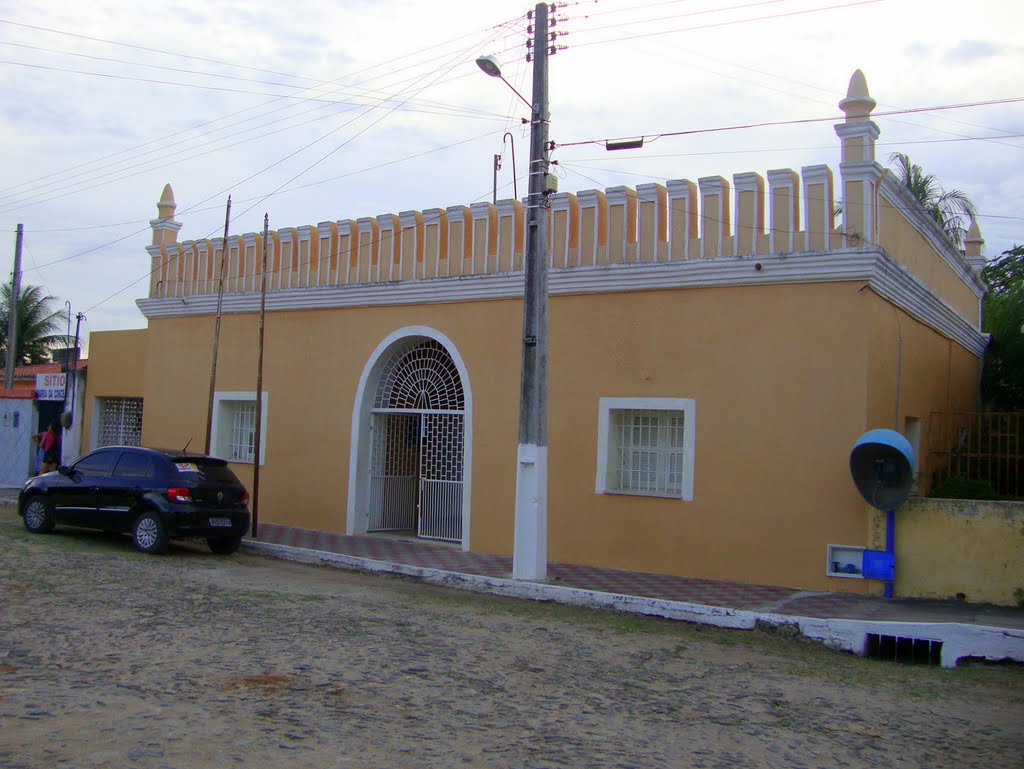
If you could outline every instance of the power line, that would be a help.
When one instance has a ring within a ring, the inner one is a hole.
[[[824,11],[841,9],[881,2],[883,0],[857,0],[853,2],[849,2],[835,5],[749,18],[711,23],[704,25],[642,33],[594,41],[573,44],[574,49],[582,47],[656,36],[721,27],[754,22],[772,20]]]
[[[835,103],[831,100],[827,101],[806,96],[766,85],[747,78],[742,78],[734,74],[729,74],[697,64],[693,60],[693,51],[689,51],[690,55],[686,61],[686,66],[710,73],[719,77],[732,79],[754,87],[778,93],[788,97],[831,106]],[[702,50],[697,58],[710,60],[760,75],[829,94],[834,97],[834,89],[820,86],[786,77],[745,65],[735,61],[722,61]],[[996,132],[1010,133],[1009,129],[999,129],[989,126],[939,115],[939,119],[949,122]],[[959,137],[964,135],[936,127],[910,121],[892,119],[893,122]],[[1018,145],[1008,144],[998,141],[998,136],[986,140],[1004,146],[1019,148]],[[890,104],[879,102],[879,106],[890,109],[900,109],[900,107]]]
[[[396,105],[376,120],[296,174],[273,191],[254,203],[239,214],[243,215],[303,175],[354,140],[397,110]],[[152,276],[155,270],[151,270],[136,280],[123,287],[86,310],[87,313],[109,301],[138,283]],[[309,147],[334,133],[336,129],[299,150],[252,175],[242,182],[248,181],[288,158]],[[451,57],[451,67],[457,66],[462,56],[467,55],[463,52],[459,52]],[[417,93],[429,87],[431,82],[423,85]],[[218,230],[213,230],[206,238],[212,237]],[[217,194],[201,201],[198,205],[206,202]],[[438,73],[438,78],[443,77],[444,73]]]
[[[39,181],[56,176],[61,176],[71,171],[97,164],[129,152],[154,144],[161,144],[160,149],[165,149],[164,143],[167,139],[194,131],[228,118],[243,114],[250,111],[264,107],[268,104],[285,99],[292,98],[298,98],[303,102],[315,101],[311,98],[304,98],[292,96],[282,96],[278,95],[262,105],[256,105],[220,118],[180,131],[171,134],[158,139],[149,141],[135,147],[83,164],[58,172],[41,177],[38,179],[25,182],[7,189],[10,190],[16,189],[33,183]],[[346,77],[349,77],[378,68],[387,64],[411,58],[421,53],[445,46],[458,41],[462,42],[462,37],[458,37],[447,41],[419,49],[409,54],[394,57],[384,62],[366,67],[353,73],[335,79],[332,83],[336,83]],[[417,66],[424,66],[434,61],[440,57],[436,57],[420,62],[415,62],[400,69],[387,74],[392,75],[405,69],[411,69]],[[152,51],[185,58],[196,58],[202,61],[217,61],[215,60],[208,60],[196,57],[153,49],[142,48],[142,50]],[[131,48],[140,48],[134,45],[119,43],[115,41],[105,41],[98,38],[86,38],[116,45],[124,45]],[[287,104],[269,113],[262,113],[259,117],[266,117],[266,115],[292,108],[295,105]],[[248,118],[238,123],[212,131],[213,132],[221,131],[231,127],[241,125],[257,118]],[[49,30],[45,28],[37,28],[53,32],[57,34],[66,34],[72,37],[83,37],[72,33],[68,33],[56,30]],[[340,103],[326,100],[321,100],[326,102],[313,110],[320,109],[333,103]],[[481,43],[485,44],[487,39],[493,38],[493,32],[488,34]],[[375,91],[371,89],[361,89],[369,93],[382,93],[380,90]],[[504,22],[491,29],[499,29],[508,24],[508,22]],[[409,79],[393,84],[400,85],[409,81]],[[186,139],[176,143],[178,144],[184,143],[191,140]],[[357,87],[361,84],[357,83],[348,88]],[[338,93],[343,90],[339,88],[332,93]],[[482,114],[488,114],[483,111],[476,111]],[[497,117],[504,117],[492,112]],[[151,151],[143,154],[151,154]],[[464,110],[468,113],[471,110]]]
[[[589,34],[608,29],[620,29],[624,27],[661,22],[677,19],[745,9],[765,5],[773,5],[786,2],[789,0],[756,0],[758,1],[736,5],[705,9],[666,16],[641,19],[635,19],[599,27],[582,28],[572,34]]]
[[[80,185],[70,190],[66,189],[58,195],[50,195],[45,189],[59,184],[63,185],[70,179],[82,176],[92,172],[84,172],[73,176],[59,179],[42,186],[39,190],[29,197],[3,204],[1,213],[8,213],[29,206],[51,201],[81,192],[92,188],[97,185],[83,187]],[[168,161],[160,165],[155,166],[151,165],[142,167],[142,169],[134,173],[124,173],[140,166],[138,165],[108,171],[97,176],[93,175],[90,181],[96,181],[106,178],[109,180],[101,183],[106,184],[122,180],[171,164]],[[185,159],[190,160],[224,149],[226,149],[244,143],[288,130],[296,126],[284,126],[268,133],[242,140],[226,146],[216,147],[206,152],[202,152],[194,154]],[[180,155],[185,152],[189,152],[191,148],[187,148],[168,155],[166,152],[167,146],[164,145],[155,150],[164,154],[157,162]],[[389,94],[386,99],[379,100],[375,106],[381,106],[395,100],[397,97]],[[269,121],[268,122],[254,128],[247,129],[247,131],[257,130],[271,124],[279,126],[279,122]],[[333,117],[333,114],[313,119],[297,125],[304,125],[310,122]],[[342,111],[345,112],[357,109],[364,105],[349,105],[348,109]],[[186,144],[195,140],[193,139],[185,139],[175,144]],[[397,105],[397,109],[405,106],[407,100]],[[406,83],[417,78],[409,78],[405,81]],[[120,165],[129,161],[125,160],[117,164]],[[487,36],[489,38],[493,37],[493,33]],[[219,139],[215,141],[223,141],[226,139]],[[142,154],[152,154],[153,151]],[[422,80],[423,75],[418,76]],[[87,180],[84,184],[90,184]],[[471,114],[467,117],[474,117]],[[117,177],[112,179],[109,177]],[[206,144],[213,143],[212,141]]]
[[[571,162],[576,163],[598,161],[637,162],[655,159],[728,155],[761,154],[785,152],[823,151],[838,150],[837,145],[817,145],[819,146],[770,147],[736,150],[715,150],[696,152],[634,155],[608,156],[589,158],[574,158]],[[883,142],[876,142],[875,147],[932,144],[955,143],[971,141],[986,141],[990,138],[1024,138],[1024,133],[993,137],[963,137],[948,139],[929,139]],[[1023,145],[1006,145],[1023,149]],[[594,169],[612,171],[614,169]]]
[[[845,119],[844,115],[835,116],[777,121],[768,121],[756,123],[668,132],[635,134],[625,136],[558,143],[558,148],[591,144],[604,144],[641,138],[647,141],[654,141],[661,138],[733,131],[767,127],[841,121]],[[1008,98],[906,109],[874,112],[871,117],[879,117],[903,114],[909,114],[1024,102],[1024,97]]]
[[[371,166],[313,182],[280,190],[275,194],[283,195],[351,177],[386,167],[403,163],[438,152],[485,138],[500,135],[503,131],[495,130],[464,139],[455,142],[384,162]],[[87,225],[79,227],[41,229],[27,228],[35,234],[71,232],[95,229],[103,229],[142,224],[148,224],[149,219],[105,224]],[[266,195],[260,194],[247,198],[239,198],[235,201],[240,204],[259,199],[265,199]],[[209,206],[204,208],[194,207],[189,210],[191,214],[219,209],[219,206]],[[46,266],[75,258],[83,254],[78,254],[40,265]],[[183,212],[175,216],[186,216]]]
[[[250,78],[191,69],[146,63],[47,48],[5,41],[0,41],[0,45],[4,45],[104,62],[122,64],[135,67],[155,69],[205,77],[227,79],[235,81],[293,89],[300,88],[293,84],[274,81],[254,80]],[[300,97],[305,101],[316,101],[318,97],[345,93],[343,89],[332,87],[334,82],[321,82],[316,85],[302,87],[299,92],[313,92],[315,96]],[[451,110],[458,114],[465,113],[504,118],[506,116],[488,111],[437,102],[423,101],[422,105]],[[370,98],[366,93],[381,93],[372,89],[361,89],[363,94],[348,94],[348,98]],[[193,83],[173,83],[187,87],[204,87]],[[289,94],[274,96],[286,98],[298,98]],[[331,103],[339,103],[338,100],[322,99]],[[265,95],[259,92],[252,92],[261,95]]]

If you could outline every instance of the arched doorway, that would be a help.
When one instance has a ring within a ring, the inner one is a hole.
[[[417,328],[396,332],[381,344],[368,363],[360,384],[353,421],[353,448],[359,453],[349,465],[357,482],[354,496],[350,489],[349,529],[350,533],[399,532],[429,539],[461,543],[468,547],[468,464],[467,448],[469,401],[468,382],[464,368],[449,340],[436,331]]]

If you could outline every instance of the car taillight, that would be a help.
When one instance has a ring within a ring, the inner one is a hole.
[[[242,505],[247,504],[250,498],[249,493],[243,490],[239,500]]]
[[[190,489],[182,487],[177,488],[173,487],[167,489],[166,494],[169,500],[173,502],[188,503],[192,501],[192,497]]]

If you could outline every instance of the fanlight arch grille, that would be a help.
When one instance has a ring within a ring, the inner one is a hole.
[[[374,409],[402,409],[424,411],[465,411],[465,402],[461,379],[451,355],[436,341],[420,338],[406,343],[394,352],[382,371],[374,402]]]

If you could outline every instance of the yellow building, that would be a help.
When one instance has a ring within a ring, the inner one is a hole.
[[[847,119],[835,127],[843,147],[836,194],[831,169],[819,166],[751,173],[579,192],[552,196],[549,277],[549,429],[547,521],[535,550],[553,561],[827,590],[867,591],[867,581],[830,573],[828,545],[867,546],[872,516],[848,476],[849,449],[867,428],[898,426],[920,456],[930,412],[976,408],[983,339],[980,329],[980,235],[973,225],[964,257],[875,159],[874,103],[858,70],[841,105]],[[110,435],[117,409],[143,407],[142,444],[202,448],[206,434],[209,376],[220,260],[226,261],[211,451],[229,459],[246,484],[252,484],[260,296],[266,247],[266,307],[259,521],[330,532],[404,531],[482,552],[513,553],[523,289],[524,208],[513,200],[320,223],[228,238],[179,242],[173,192],[166,186],[154,221],[149,296],[138,301],[149,329],[91,335],[89,436]]]

